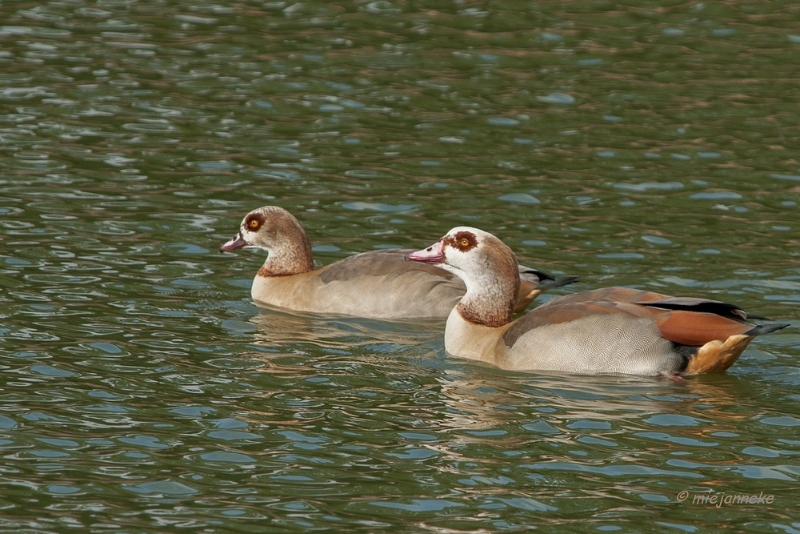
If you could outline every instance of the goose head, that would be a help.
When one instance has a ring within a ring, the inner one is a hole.
[[[239,231],[235,236],[220,247],[220,252],[229,252],[243,248],[259,248],[268,251],[268,258],[259,274],[267,276],[293,274],[313,270],[313,258],[308,237],[297,219],[285,209],[275,206],[267,206],[250,211],[241,222]]]
[[[520,282],[517,260],[512,250],[494,235],[479,229],[470,227],[455,227],[438,241],[426,249],[411,253],[406,256],[408,260],[434,264],[455,274],[465,282],[467,292],[456,308],[466,320],[489,326],[500,326],[511,321],[514,309],[514,305]]]

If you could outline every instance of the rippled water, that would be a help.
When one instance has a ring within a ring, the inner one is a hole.
[[[417,2],[240,2],[232,4],[79,0],[0,3],[0,366],[0,530],[19,532],[284,532],[315,530],[376,532],[611,531],[799,531],[800,429],[798,214],[800,163],[797,158],[798,9],[791,3]],[[616,284],[725,300],[795,326],[755,341],[728,374],[675,382],[646,378],[514,374],[445,356],[440,323],[394,323],[289,314],[258,308],[249,299],[250,282],[263,256],[216,252],[248,210],[266,204],[280,204],[297,215],[308,230],[320,265],[374,247],[425,247],[455,224],[472,224],[500,235],[529,266],[582,277],[579,290]]]

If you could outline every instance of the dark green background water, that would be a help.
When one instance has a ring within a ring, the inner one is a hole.
[[[800,9],[795,2],[267,2],[205,3],[76,0],[44,3],[5,1],[0,11],[0,531],[19,532],[512,532],[535,528],[547,531],[799,532],[800,462],[800,271],[798,261]],[[503,238],[526,264],[582,278],[577,290],[616,284],[729,301],[794,327],[757,339],[728,373],[678,382],[636,377],[579,377],[508,373],[445,356],[440,323],[399,324],[290,315],[259,309],[249,299],[249,285],[264,256],[217,253],[249,209],[268,204],[282,205],[302,219],[321,264],[375,247],[425,247],[454,225],[476,225]],[[773,495],[773,503],[704,505],[695,496]]]

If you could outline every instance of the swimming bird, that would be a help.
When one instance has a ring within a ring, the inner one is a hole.
[[[445,349],[451,355],[483,361],[505,369],[591,374],[610,373],[671,376],[723,372],[734,363],[754,337],[783,328],[788,324],[754,324],[749,321],[747,313],[737,306],[713,300],[670,296],[643,290],[615,287],[575,293],[553,299],[513,321],[515,296],[520,282],[514,253],[497,236],[472,227],[455,227],[429,248],[408,254],[407,259],[443,267],[466,281],[467,292],[448,316],[445,332]]]
[[[467,290],[465,284],[450,272],[431,265],[409,262],[404,259],[411,249],[393,249],[370,251],[348,257],[315,270],[310,242],[300,222],[285,209],[275,206],[265,206],[252,211],[243,218],[238,234],[221,246],[220,252],[228,252],[247,247],[266,249],[268,257],[256,275],[251,288],[252,299],[262,303],[297,311],[388,319],[445,318]],[[576,276],[553,277],[539,270],[514,266],[521,281],[514,297],[514,309],[522,312],[543,290],[575,282]]]

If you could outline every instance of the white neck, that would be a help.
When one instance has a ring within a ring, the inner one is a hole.
[[[511,273],[480,270],[464,278],[467,289],[466,293],[457,306],[461,316],[465,320],[481,325],[492,327],[499,327],[511,322],[520,282],[517,268]]]

